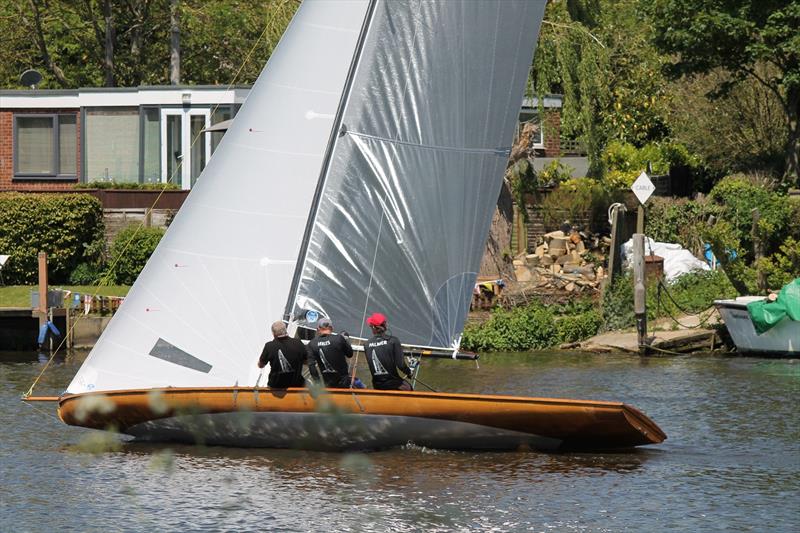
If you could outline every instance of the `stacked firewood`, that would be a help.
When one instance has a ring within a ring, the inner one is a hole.
[[[556,231],[544,235],[540,243],[535,249],[534,253],[524,253],[517,256],[513,261],[516,279],[519,290],[541,289],[545,292],[560,291],[575,293],[599,291],[600,283],[605,276],[603,265],[608,246],[608,240],[572,230],[570,232]],[[507,295],[511,299],[514,291]]]

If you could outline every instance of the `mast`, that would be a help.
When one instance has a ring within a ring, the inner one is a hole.
[[[305,229],[285,309],[284,318],[289,321],[294,320],[293,312],[300,281],[305,265],[309,243],[316,218],[320,201],[337,139],[345,134],[342,130],[342,125],[344,114],[353,84],[358,66],[375,9],[378,0],[369,0],[369,2],[353,55],[332,127],[324,158]]]

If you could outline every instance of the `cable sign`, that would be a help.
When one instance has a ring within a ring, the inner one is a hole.
[[[645,172],[642,172],[634,182],[631,188],[632,191],[635,195],[643,206],[652,194],[656,188]]]

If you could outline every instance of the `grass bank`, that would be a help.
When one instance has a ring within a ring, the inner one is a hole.
[[[14,285],[0,287],[0,307],[29,307],[31,300],[30,293],[37,290],[37,285]],[[80,285],[67,285],[65,286],[51,286],[51,289],[58,288],[64,289],[83,294],[106,296],[126,296],[131,286],[123,285],[102,286]]]

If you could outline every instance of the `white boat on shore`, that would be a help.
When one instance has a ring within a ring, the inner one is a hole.
[[[756,330],[747,307],[749,303],[765,300],[764,296],[742,296],[734,299],[718,300],[714,303],[724,321],[738,352],[745,354],[775,357],[788,357],[800,355],[800,322],[785,319],[764,333],[759,335]]]

